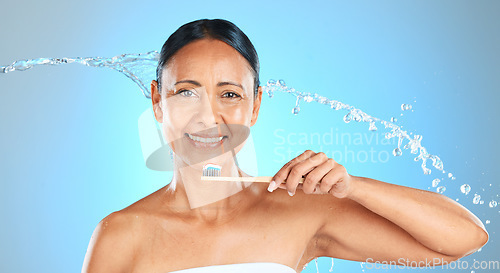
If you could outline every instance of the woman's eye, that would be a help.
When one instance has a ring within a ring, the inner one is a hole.
[[[195,94],[194,93],[192,90],[181,89],[183,90],[178,91],[177,94],[180,94],[185,97],[189,97]]]
[[[223,97],[230,98],[236,98],[241,97],[241,96],[234,92],[228,92],[224,94],[223,93]]]

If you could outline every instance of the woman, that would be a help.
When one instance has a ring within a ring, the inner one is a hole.
[[[239,169],[234,156],[242,147],[249,128],[257,122],[263,90],[259,86],[259,63],[255,49],[245,34],[232,23],[222,20],[199,20],[183,25],[168,38],[161,51],[156,80],[151,83],[153,110],[174,153],[175,170],[172,181],[166,186],[126,208],[109,215],[97,225],[89,245],[82,272],[226,272],[300,272],[307,263],[316,257],[324,256],[357,261],[377,262],[392,262],[399,265],[418,266],[437,265],[455,260],[474,252],[488,241],[488,235],[481,221],[461,205],[440,194],[387,183],[368,178],[349,175],[344,167],[324,154],[308,150],[286,164],[275,174],[272,183],[209,182],[200,180],[205,163],[214,163],[222,167],[222,176],[249,176]],[[298,183],[301,177],[305,177],[303,184]]]

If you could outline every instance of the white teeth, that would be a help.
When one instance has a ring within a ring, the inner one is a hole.
[[[220,141],[224,138],[223,137],[209,138],[204,138],[196,136],[194,136],[188,133],[187,135],[193,140],[204,143],[215,143]]]

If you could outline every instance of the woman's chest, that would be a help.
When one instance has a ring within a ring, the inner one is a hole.
[[[165,225],[159,225],[144,234],[144,244],[138,249],[135,272],[168,272],[188,268],[219,264],[228,264],[252,262],[276,262],[295,268],[302,258],[319,226],[319,222],[311,216],[303,215],[301,218],[286,211],[270,213],[259,213],[254,216],[250,215],[221,225],[194,225],[184,222],[171,222]]]

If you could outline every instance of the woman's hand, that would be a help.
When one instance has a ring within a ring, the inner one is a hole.
[[[316,153],[310,150],[306,150],[305,152],[288,162],[278,171],[269,185],[268,190],[271,192],[278,188],[287,189],[290,196],[294,195],[297,189],[301,189],[307,194],[331,194],[338,198],[343,198],[348,196],[352,190],[352,178],[343,166],[339,164],[333,159],[328,157],[322,152]],[[299,184],[299,179],[305,177],[303,184]]]

